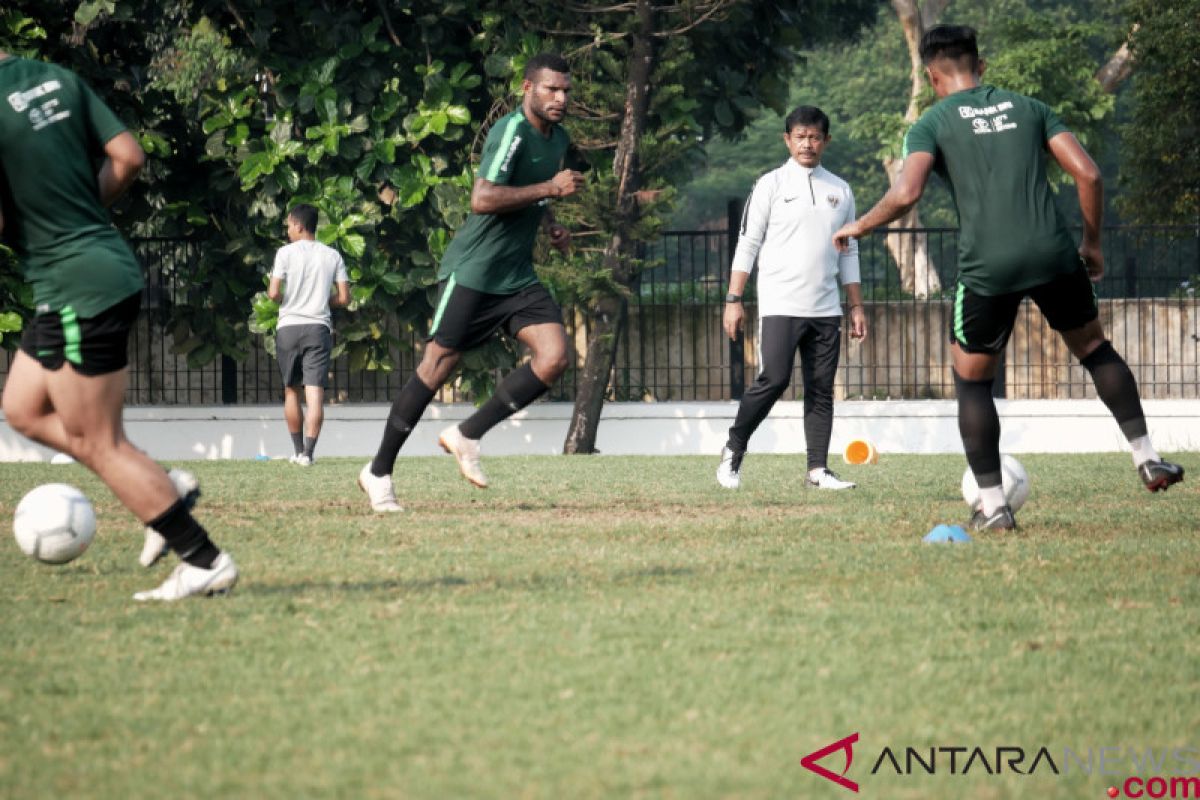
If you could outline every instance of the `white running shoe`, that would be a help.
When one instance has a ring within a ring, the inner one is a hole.
[[[191,473],[185,470],[174,468],[167,473],[175,488],[177,493],[184,501],[186,506],[189,510],[194,507],[201,493],[198,479]],[[139,557],[139,562],[144,568],[149,568],[159,561],[167,551],[167,544],[165,538],[151,527],[147,525],[144,530],[144,542],[143,549]]]
[[[740,488],[740,468],[745,452],[735,452],[726,446],[722,449],[720,462],[716,472],[717,481],[723,488],[736,490]]]
[[[375,476],[371,471],[371,464],[369,461],[359,473],[357,484],[367,494],[372,510],[381,513],[391,513],[404,511],[396,499],[391,475]]]
[[[807,479],[808,484],[813,487],[822,489],[837,490],[853,489],[857,487],[855,483],[843,480],[827,468],[823,468],[816,473],[816,478],[811,471]]]
[[[446,429],[440,434],[438,443],[446,452],[454,456],[457,462],[461,473],[469,482],[479,488],[488,488],[488,481],[480,465],[480,445],[479,440],[469,439],[462,435],[457,424]]]
[[[291,463],[303,467],[309,467],[314,463],[315,459],[305,454],[301,453],[293,456],[290,460]]]
[[[133,598],[137,601],[174,601],[193,596],[209,596],[229,593],[237,583],[239,576],[237,567],[228,552],[222,552],[209,569],[203,569],[184,562],[177,565],[163,584],[152,590],[134,593]]]

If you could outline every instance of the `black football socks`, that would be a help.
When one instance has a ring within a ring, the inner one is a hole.
[[[954,381],[956,386],[959,430],[968,463],[980,488],[1000,486],[1002,481],[999,447],[1000,433],[1000,422],[992,395],[993,379],[974,381],[964,379],[952,370]]]
[[[1106,339],[1102,344],[1080,361],[1092,377],[1098,395],[1108,408],[1129,441],[1147,435],[1147,427],[1135,379],[1126,362]]]
[[[371,464],[371,473],[377,476],[390,475],[393,470],[395,461],[401,448],[435,394],[435,390],[428,387],[414,374],[400,391],[392,405],[378,451]]]
[[[492,397],[469,418],[459,425],[460,434],[469,439],[479,439],[489,430],[535,400],[550,388],[534,374],[531,363],[527,362],[510,373],[503,379]]]
[[[204,569],[209,569],[221,552],[210,539],[206,531],[192,516],[183,499],[179,499],[161,515],[147,524],[165,538],[170,549],[179,554],[186,563]]]

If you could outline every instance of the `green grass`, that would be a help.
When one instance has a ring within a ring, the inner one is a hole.
[[[861,737],[851,775],[868,798],[1100,798],[1114,780],[1096,775],[869,775],[882,746],[1009,746],[1070,748],[1193,746],[1200,723],[1200,561],[1196,552],[1199,458],[1184,454],[1190,480],[1161,496],[1141,490],[1126,455],[1022,457],[1035,485],[1019,534],[957,546],[923,546],[921,536],[938,522],[963,522],[960,457],[886,456],[878,466],[842,469],[861,486],[856,492],[826,493],[799,488],[804,457],[750,455],[738,494],[715,487],[712,458],[488,458],[492,490],[472,490],[446,458],[402,458],[397,473],[404,515],[372,517],[353,481],[359,461],[328,459],[305,471],[280,462],[196,462],[204,493],[198,515],[241,565],[242,583],[230,598],[143,607],[129,595],[160,582],[168,568],[139,569],[140,529],[93,477],[77,466],[0,465],[0,516],[7,520],[24,491],[54,479],[78,484],[97,504],[100,532],[90,551],[71,565],[47,568],[24,557],[11,541],[0,549],[0,797],[252,797],[436,798],[451,797],[850,797],[798,765],[807,752],[857,730]]]

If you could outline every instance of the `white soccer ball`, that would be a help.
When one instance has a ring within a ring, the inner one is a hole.
[[[79,489],[63,483],[52,483],[39,486],[27,493],[16,507],[12,531],[20,548],[26,555],[48,564],[64,564],[80,556],[92,542],[96,528],[96,520],[92,504]]]
[[[1009,506],[1014,513],[1025,504],[1030,495],[1030,481],[1026,471],[1019,461],[1010,455],[1002,455],[1001,460],[1002,486]],[[963,499],[972,510],[980,509],[979,489],[974,474],[968,466],[962,477],[961,486]]]

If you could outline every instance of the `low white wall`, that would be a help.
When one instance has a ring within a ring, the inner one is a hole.
[[[125,411],[125,426],[130,439],[157,459],[168,461],[200,459],[246,459],[258,456],[285,457],[292,451],[279,406],[222,406],[218,407],[132,407]],[[596,444],[601,453],[615,455],[718,454],[737,409],[736,402],[713,403],[609,403],[605,407]],[[837,403],[831,451],[838,454],[850,438],[869,438],[881,453],[961,453],[954,401],[921,401],[848,401]],[[997,402],[1003,425],[1001,449],[1007,453],[1120,451],[1129,449],[1106,408],[1098,400],[1058,401],[1015,400]],[[488,434],[483,445],[486,455],[560,453],[571,411],[570,404],[534,404]],[[387,404],[328,406],[317,456],[369,457],[376,449],[388,410]],[[1200,451],[1200,401],[1152,400],[1143,402],[1155,447],[1163,452]],[[802,402],[779,402],[751,440],[752,452],[797,453],[805,451]],[[403,455],[438,454],[436,439],[441,428],[471,415],[471,405],[431,405],[407,443]],[[0,416],[0,461],[47,461],[54,453],[14,433]]]

